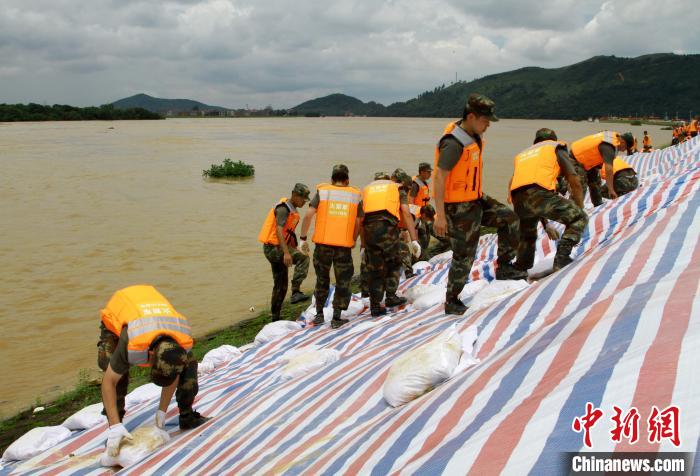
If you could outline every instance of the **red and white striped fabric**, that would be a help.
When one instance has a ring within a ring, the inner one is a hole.
[[[177,408],[170,407],[166,429],[174,436],[171,442],[122,474],[176,473],[181,474],[247,474],[270,473],[305,474],[524,474],[548,474],[561,471],[562,452],[584,450],[583,436],[572,429],[574,418],[584,415],[588,401],[606,414],[591,431],[592,451],[697,451],[700,432],[700,386],[698,380],[700,328],[698,292],[700,281],[700,192],[700,150],[697,139],[678,147],[630,157],[642,177],[655,175],[638,190],[594,209],[585,235],[570,266],[489,307],[460,317],[445,315],[442,304],[422,311],[399,310],[381,323],[356,333],[352,328],[371,319],[367,312],[339,330],[308,328],[248,351],[239,359],[202,378],[195,408],[215,418],[201,428],[181,433],[177,429]],[[474,324],[480,329],[476,352],[482,362],[403,407],[392,408],[382,400],[382,384],[394,359],[433,338],[455,322],[461,331]],[[71,439],[21,465],[7,465],[0,474],[107,474],[96,462],[105,445],[105,427],[76,433]],[[340,361],[293,381],[278,378],[278,358],[292,347],[313,345],[341,351]],[[653,405],[661,409],[674,405],[680,409],[680,446],[667,439],[650,443],[646,436],[646,419]],[[612,442],[610,435],[612,406],[626,410],[637,408],[642,416],[641,437],[635,444]],[[496,237],[483,237],[471,277],[491,279]],[[449,261],[437,259],[431,268],[401,285],[408,286],[446,281]],[[152,400],[129,412],[124,423],[129,431],[152,420],[158,402]],[[538,257],[554,252],[554,243],[539,243]]]

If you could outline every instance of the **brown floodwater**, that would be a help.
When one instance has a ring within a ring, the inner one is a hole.
[[[163,121],[0,123],[0,323],[2,330],[0,345],[0,417],[29,406],[39,397],[45,400],[74,385],[81,369],[95,370],[99,312],[116,289],[145,282],[156,286],[191,322],[196,336],[250,317],[268,305],[272,276],[256,237],[265,214],[277,199],[287,195],[296,181],[312,186],[329,179],[332,164],[345,163],[350,167],[352,184],[362,186],[369,182],[374,172],[402,167],[414,175],[419,161],[433,162],[434,145],[447,121],[443,119],[373,118],[283,118],[274,119],[171,119]],[[570,141],[605,128],[604,124],[562,121],[500,120],[485,133],[485,192],[503,201],[515,153],[531,144],[536,128],[552,127],[562,140]],[[233,181],[204,181],[202,170],[227,158],[255,164],[256,178]],[[670,132],[646,125],[655,143],[670,142]],[[312,269],[303,287],[310,292],[314,282]],[[641,143],[642,127],[624,127],[633,131]]]

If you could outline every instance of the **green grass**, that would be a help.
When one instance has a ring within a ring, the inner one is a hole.
[[[202,174],[204,177],[215,178],[244,177],[249,177],[254,175],[255,171],[254,166],[240,161],[233,162],[233,160],[226,158],[221,165],[212,164],[209,170],[203,170]]]

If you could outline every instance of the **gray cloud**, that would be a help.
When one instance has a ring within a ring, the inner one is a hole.
[[[629,56],[666,51],[695,54],[700,36],[691,13],[698,7],[689,0],[662,2],[647,0],[553,0],[545,5],[531,0],[494,2],[486,0],[434,0],[406,1],[338,0],[334,1],[302,0],[293,3],[286,0],[94,0],[86,3],[75,0],[5,0],[0,15],[0,102],[46,101],[84,105],[100,104],[143,91],[161,97],[188,97],[212,104],[239,107],[247,105],[285,107],[334,91],[385,103],[407,99],[456,77],[465,80],[530,65],[556,67],[574,63],[598,54]]]

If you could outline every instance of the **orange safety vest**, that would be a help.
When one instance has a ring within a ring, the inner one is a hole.
[[[674,127],[672,133],[673,137],[676,138],[678,137],[679,133],[678,128],[676,127]]]
[[[698,130],[698,122],[697,120],[693,120],[690,124],[688,128],[688,132],[697,132]]]
[[[419,190],[413,200],[413,204],[421,207],[429,204],[430,200],[430,192],[429,185],[422,180],[419,175],[417,175],[412,177],[414,182],[419,186]]]
[[[613,177],[619,172],[623,170],[630,169],[634,170],[632,166],[622,159],[616,156],[613,162]],[[600,173],[602,179],[606,181],[606,176],[605,167],[603,166]]]
[[[122,333],[123,326],[127,326],[128,339],[127,350],[127,358],[129,363],[133,365],[148,366],[148,352],[151,345],[156,338],[162,335],[169,336],[188,352],[193,347],[193,340],[191,336],[191,329],[186,318],[175,310],[168,300],[159,293],[152,285],[135,285],[120,290],[115,293],[101,312],[101,321],[108,330],[118,336]]]
[[[376,180],[367,185],[363,190],[362,194],[363,208],[365,214],[382,211],[386,211],[400,220],[400,203],[399,184],[390,180]]]
[[[467,202],[476,200],[482,197],[481,184],[482,160],[482,150],[474,139],[455,122],[448,125],[445,129],[442,136],[435,149],[434,175],[438,167],[440,141],[446,137],[451,136],[458,140],[463,147],[463,151],[459,161],[449,173],[446,179],[444,198],[444,203]],[[482,148],[484,143],[482,139]]]
[[[533,145],[516,155],[514,162],[514,172],[510,190],[512,191],[525,186],[536,184],[547,190],[555,191],[557,186],[557,178],[560,173],[560,169],[557,158],[556,151],[557,147],[567,145],[562,142],[547,140]]]
[[[266,244],[279,245],[279,241],[277,237],[276,228],[277,224],[275,211],[278,206],[282,204],[286,205],[290,212],[283,228],[283,235],[285,236],[285,240],[288,243],[299,221],[300,217],[299,213],[287,198],[281,198],[277,205],[274,206],[268,213],[260,231],[258,238],[259,241]]]
[[[314,233],[312,239],[314,243],[334,246],[353,247],[355,243],[354,232],[358,210],[358,206],[361,199],[361,193],[359,189],[348,186],[336,186],[328,184],[321,184],[316,187],[319,195],[319,204],[317,209]]]
[[[620,145],[621,139],[618,133],[611,131],[606,131],[587,136],[572,143],[571,150],[575,158],[584,168],[587,171],[603,163],[603,158],[598,148],[601,143],[607,143],[611,145],[616,149]]]
[[[651,145],[651,140],[649,136],[648,135],[643,137],[643,146],[646,147],[650,147]]]

